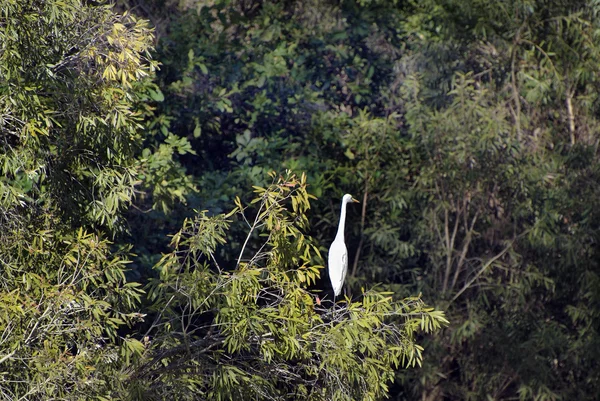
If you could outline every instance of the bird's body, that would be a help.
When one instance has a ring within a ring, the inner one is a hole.
[[[344,239],[344,233],[346,213],[346,205],[350,202],[359,202],[346,193],[342,199],[341,211],[337,234],[333,242],[330,247],[328,255],[328,267],[330,280],[334,291],[334,296],[340,295],[342,290],[343,284],[346,276],[348,264],[348,254]]]
[[[344,242],[343,238],[340,240],[334,240],[330,247],[328,257],[329,276],[335,296],[340,295],[347,271],[348,261],[347,249]]]

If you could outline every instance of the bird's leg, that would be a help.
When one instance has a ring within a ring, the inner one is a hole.
[[[335,320],[336,316],[335,317],[336,313],[336,311],[340,308],[336,307],[338,306],[336,302],[336,296],[334,292],[333,310],[333,317]]]

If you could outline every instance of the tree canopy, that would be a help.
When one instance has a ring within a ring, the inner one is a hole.
[[[600,389],[600,275],[598,248],[600,217],[595,200],[600,199],[599,118],[600,5],[593,0],[439,0],[279,1],[261,0],[169,1],[0,0],[0,400],[84,399],[109,400],[219,399],[308,400],[523,400],[596,399]],[[362,203],[349,211],[346,233],[349,263],[343,298],[334,305],[324,257],[335,234],[342,194],[350,193]]]

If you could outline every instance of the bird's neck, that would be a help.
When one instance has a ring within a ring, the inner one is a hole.
[[[346,220],[346,207],[347,203],[342,201],[340,218],[339,222],[338,229],[334,242],[339,240],[343,242],[344,240],[345,218]]]

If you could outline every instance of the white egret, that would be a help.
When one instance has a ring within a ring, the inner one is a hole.
[[[333,242],[330,247],[328,255],[328,266],[330,279],[334,292],[334,297],[340,295],[347,271],[348,263],[348,254],[344,239],[344,233],[346,214],[346,205],[350,202],[360,203],[349,194],[345,194],[342,199],[341,211],[337,234]]]

